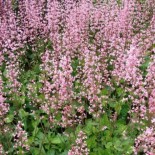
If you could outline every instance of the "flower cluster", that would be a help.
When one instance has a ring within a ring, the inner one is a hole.
[[[3,82],[1,78],[0,79],[0,126],[3,127],[4,119],[6,114],[8,113],[9,109],[9,104],[5,103],[5,99],[3,95],[4,95],[3,90]]]
[[[14,139],[15,145],[14,143],[14,148],[18,148],[16,149],[22,148],[23,150],[24,152],[24,150],[28,151],[29,149],[28,141],[27,136],[27,134],[25,130],[22,129],[23,125],[19,120],[18,123],[16,127],[16,132],[14,134]]]
[[[147,155],[155,154],[155,142],[154,144],[155,140],[155,128],[153,127],[149,128],[149,126],[143,133],[136,138],[134,151],[136,155],[138,153],[136,152],[142,151]]]
[[[0,117],[1,117],[6,114],[9,110],[8,104],[4,103],[4,99],[2,95],[0,97]]]
[[[72,146],[71,150],[68,152],[68,155],[88,155],[89,153],[89,151],[87,147],[86,141],[87,137],[83,131],[80,131],[75,142],[76,142],[76,144]]]
[[[0,144],[0,154],[3,154],[4,153],[2,144]]]

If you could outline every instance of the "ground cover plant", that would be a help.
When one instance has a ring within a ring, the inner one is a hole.
[[[1,0],[0,3],[0,155],[106,155],[155,155],[155,0],[51,0]]]

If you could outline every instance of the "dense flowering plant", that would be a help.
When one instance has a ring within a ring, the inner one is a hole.
[[[138,154],[155,155],[155,5],[155,0],[46,0],[0,0],[0,155],[90,155],[127,155]]]

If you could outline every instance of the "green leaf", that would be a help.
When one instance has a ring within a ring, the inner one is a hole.
[[[64,152],[59,155],[68,155],[68,151],[66,149]]]
[[[122,109],[121,104],[120,102],[119,102],[118,101],[115,105],[115,109],[118,115],[119,113],[120,115],[121,107]]]
[[[55,150],[49,150],[47,153],[47,155],[55,155]]]
[[[25,112],[24,109],[20,109],[19,112],[19,117],[22,119],[26,117],[27,115],[28,117],[28,112]]]
[[[45,133],[39,132],[38,131],[37,136],[40,140],[44,139],[45,135],[43,134]]]
[[[108,89],[104,89],[101,91],[102,95],[108,95]]]
[[[62,141],[59,136],[57,136],[53,138],[52,137],[51,142],[53,144],[61,144],[62,142]]]
[[[15,115],[12,114],[8,115],[5,119],[6,124],[7,123],[11,123],[13,121],[14,117],[14,116]]]
[[[96,140],[96,136],[94,135],[90,137],[87,139],[87,144],[89,148],[96,148],[97,144]]]
[[[112,147],[113,146],[112,142],[108,142],[105,147],[108,148]]]
[[[123,89],[119,87],[119,88],[116,89],[118,95],[120,96],[124,95],[124,90]]]

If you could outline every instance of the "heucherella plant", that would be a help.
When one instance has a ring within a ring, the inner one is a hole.
[[[155,0],[46,0],[1,0],[0,3],[0,155],[19,155],[23,154],[28,155],[103,155],[139,155],[143,154],[150,155],[155,155],[155,125],[155,49]]]

